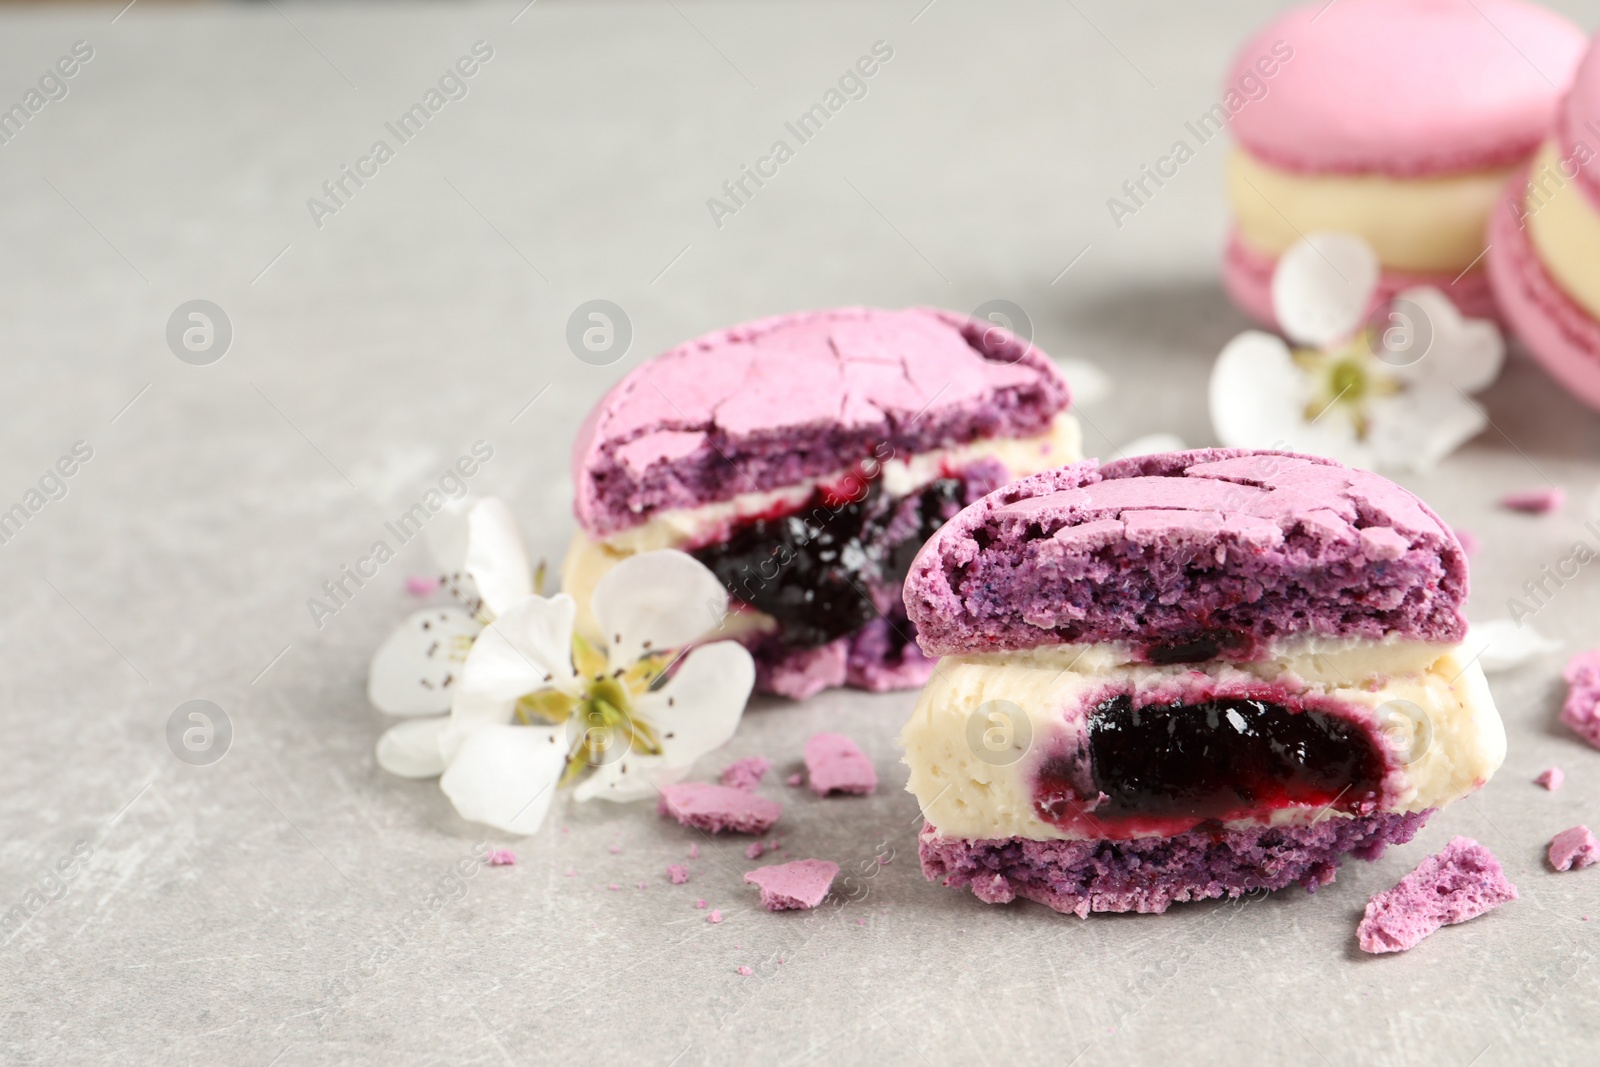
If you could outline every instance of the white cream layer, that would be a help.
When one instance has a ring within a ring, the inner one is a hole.
[[[1553,142],[1547,142],[1530,170],[1529,179],[1535,188],[1525,198],[1526,225],[1541,262],[1565,292],[1591,316],[1600,320],[1600,214],[1574,180],[1566,178],[1559,152]]]
[[[1337,231],[1357,234],[1371,246],[1384,268],[1406,272],[1455,274],[1473,264],[1483,252],[1489,215],[1498,203],[1513,167],[1404,180],[1382,175],[1306,175],[1280,170],[1237,148],[1228,159],[1227,189],[1240,237],[1250,246],[1267,255],[1278,256],[1310,232]]]
[[[721,538],[740,519],[767,514],[781,507],[797,507],[810,498],[818,485],[837,484],[852,473],[846,469],[776,490],[742,493],[726,501],[659,512],[646,522],[597,541],[580,529],[574,534],[561,569],[562,589],[577,600],[579,629],[592,633],[594,624],[587,607],[596,582],[620,560],[637,552],[702,544]],[[893,498],[905,497],[943,476],[945,470],[958,470],[986,457],[999,460],[1014,479],[1081,460],[1081,428],[1071,412],[1060,412],[1045,433],[1029,437],[984,439],[964,445],[882,460],[880,480],[883,491]],[[733,637],[776,626],[772,618],[752,610],[730,615],[722,636]]]
[[[1034,810],[1033,782],[1043,755],[1082,745],[1084,705],[1112,686],[1136,694],[1168,685],[1191,672],[1201,672],[1222,683],[1276,682],[1297,693],[1329,698],[1357,712],[1379,731],[1395,767],[1384,784],[1393,801],[1386,810],[1415,811],[1442,806],[1467,795],[1489,778],[1505,758],[1505,734],[1480,667],[1461,661],[1459,648],[1408,641],[1305,641],[1287,645],[1273,661],[1236,665],[1216,663],[1161,666],[1132,663],[1124,650],[1108,645],[1064,646],[1021,653],[943,657],[900,736],[910,774],[908,785],[929,821],[942,836],[973,839],[1068,839],[1094,836],[1065,829],[1040,818]],[[1274,822],[1310,822],[1319,812],[1285,808],[1272,816]],[[1422,710],[1422,723],[1383,705],[1404,700]],[[994,719],[995,701],[1008,702]]]

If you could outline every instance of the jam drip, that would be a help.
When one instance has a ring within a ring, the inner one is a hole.
[[[1034,807],[1040,818],[1063,827],[1113,839],[1173,834],[1291,807],[1323,808],[1353,815],[1371,814],[1380,800],[1387,763],[1369,730],[1331,713],[1248,698],[1135,706],[1130,695],[1118,695],[1099,704],[1088,719],[1088,746],[1069,755],[1052,756],[1041,765],[1034,791]]]
[[[777,619],[781,643],[795,649],[814,648],[859,630],[879,613],[870,597],[874,588],[899,587],[921,545],[964,504],[966,485],[961,477],[937,479],[914,496],[899,500],[889,498],[872,482],[858,500],[839,499],[820,489],[793,514],[754,518],[737,525],[724,542],[705,546],[690,553],[713,572],[735,598]]]
[[[1089,717],[1089,769],[1094,788],[1104,796],[1094,811],[1094,818],[1159,817],[1219,819],[1288,806],[1328,806],[1345,813],[1371,809],[1380,795],[1386,765],[1368,730],[1330,713],[1309,709],[1296,710],[1263,700],[1235,698],[1198,703],[1134,706],[1130,695],[1121,695],[1101,703]]]

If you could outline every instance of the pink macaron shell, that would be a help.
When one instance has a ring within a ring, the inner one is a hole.
[[[1509,165],[1531,154],[1549,131],[1561,96],[1587,46],[1584,33],[1565,17],[1523,0],[1318,0],[1288,12],[1252,37],[1235,57],[1227,88],[1263,84],[1266,93],[1240,107],[1231,124],[1236,138],[1249,153],[1275,167],[1303,173],[1379,173],[1399,177],[1419,177]],[[1264,77],[1263,56],[1278,60],[1273,76]]]
[[[1575,302],[1546,271],[1519,216],[1528,173],[1522,172],[1510,183],[1505,201],[1491,216],[1488,263],[1495,296],[1507,323],[1527,348],[1553,377],[1587,405],[1600,410],[1600,324]]]
[[[1401,292],[1421,286],[1430,286],[1446,294],[1465,317],[1497,321],[1501,319],[1486,271],[1478,267],[1461,275],[1429,274],[1383,270],[1367,314],[1372,314],[1390,302]],[[1262,324],[1274,329],[1278,326],[1272,303],[1271,285],[1277,259],[1248,246],[1236,233],[1231,235],[1223,258],[1223,280],[1227,293],[1239,308]]]
[[[1600,36],[1595,42],[1575,75],[1569,92],[1561,107],[1557,123],[1557,137],[1561,158],[1574,161],[1578,167],[1576,181],[1596,210],[1600,212]]]

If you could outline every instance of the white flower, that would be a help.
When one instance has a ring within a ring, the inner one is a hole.
[[[1471,624],[1459,654],[1463,662],[1475,660],[1485,672],[1492,673],[1510,670],[1560,649],[1560,643],[1547,638],[1537,632],[1532,626],[1506,619],[1496,619],[1481,623]]]
[[[442,714],[449,711],[468,649],[485,624],[534,591],[534,578],[519,529],[507,506],[496,497],[477,501],[467,513],[465,545],[452,553],[457,558],[440,560],[446,573],[465,569],[472,588],[460,591],[469,604],[429,607],[412,613],[382,642],[369,667],[368,695],[371,703],[383,713],[405,717]],[[421,776],[440,773],[436,769]]]
[[[1272,284],[1274,312],[1285,334],[1302,347],[1293,350],[1279,337],[1256,330],[1241,334],[1226,346],[1214,366],[1210,384],[1210,414],[1219,439],[1228,447],[1275,448],[1324,455],[1354,466],[1427,470],[1487,425],[1487,418],[1466,396],[1486,388],[1497,377],[1504,355],[1504,341],[1493,322],[1464,319],[1446,296],[1430,286],[1403,291],[1389,305],[1381,328],[1368,323],[1367,312],[1378,285],[1380,269],[1374,253],[1360,238],[1340,232],[1309,235],[1279,258]]]
[[[542,823],[559,784],[592,770],[574,791],[578,799],[632,800],[653,797],[658,786],[680,779],[698,757],[722,745],[735,731],[754,683],[754,663],[744,647],[727,641],[690,647],[719,625],[727,603],[726,591],[710,571],[687,554],[672,549],[641,553],[624,559],[597,583],[589,608],[607,640],[599,648],[573,631],[577,604],[566,593],[547,598],[527,592],[508,604],[500,595],[518,590],[520,541],[509,515],[493,515],[472,525],[466,565],[493,616],[461,659],[448,715],[408,720],[388,730],[377,744],[378,763],[392,773],[413,778],[441,775],[440,786],[462,817],[517,834],[534,833]]]

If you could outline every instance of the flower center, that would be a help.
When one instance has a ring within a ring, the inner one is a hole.
[[[1342,415],[1350,420],[1358,440],[1365,440],[1370,429],[1370,401],[1399,393],[1405,386],[1373,353],[1371,330],[1363,330],[1339,348],[1323,350],[1300,349],[1293,353],[1294,360],[1312,381],[1311,396],[1304,410],[1304,417],[1308,423],[1316,423],[1337,406]]]
[[[523,724],[532,725],[532,716],[553,723],[568,723],[572,744],[562,782],[569,781],[584,769],[615,761],[630,750],[644,755],[661,755],[661,743],[653,726],[634,711],[634,700],[660,681],[670,660],[666,653],[650,653],[629,666],[606,673],[606,658],[575,634],[573,662],[579,673],[580,694],[576,696],[553,688],[526,694],[516,702],[516,715]]]

